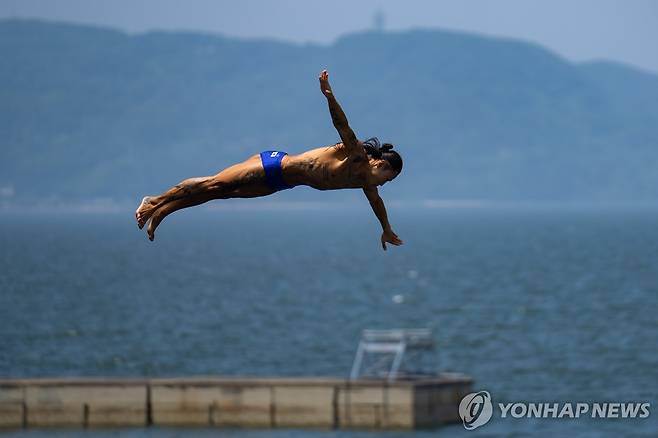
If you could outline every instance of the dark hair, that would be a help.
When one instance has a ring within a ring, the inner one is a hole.
[[[392,144],[388,143],[381,144],[379,140],[375,136],[364,141],[364,148],[367,154],[372,157],[378,159],[383,159],[387,161],[396,172],[400,173],[403,166],[403,162],[401,157],[397,152],[392,150],[394,146]]]

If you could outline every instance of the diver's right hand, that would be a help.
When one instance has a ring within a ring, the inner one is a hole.
[[[381,238],[381,242],[383,250],[387,251],[386,243],[392,244],[393,245],[398,246],[403,244],[403,241],[391,230],[393,229],[386,229],[382,234]]]
[[[320,86],[322,93],[327,97],[329,97],[333,95],[330,84],[329,83],[327,70],[323,70],[320,74],[319,76]]]

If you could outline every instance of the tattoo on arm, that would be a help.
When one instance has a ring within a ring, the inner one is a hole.
[[[390,228],[390,223],[389,225],[386,209],[383,201],[379,195],[376,188],[374,189],[365,189],[364,187],[364,192],[369,201],[372,209],[379,221],[384,231]]]
[[[346,117],[342,109],[337,101],[334,96],[332,96],[327,98],[329,106],[330,114],[334,125],[338,130],[338,127],[347,126],[348,122]]]
[[[327,98],[332,122],[339,134],[345,146],[349,149],[357,146],[357,140],[354,133],[350,127],[347,119],[342,109],[333,95],[328,97]]]

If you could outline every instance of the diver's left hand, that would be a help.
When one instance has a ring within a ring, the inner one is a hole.
[[[381,238],[382,248],[387,251],[386,243],[389,243],[393,245],[398,246],[403,244],[403,241],[391,230],[393,229],[388,229],[383,232]]]
[[[323,70],[320,74],[319,76],[320,86],[322,93],[326,96],[324,97],[328,97],[332,96],[332,91],[331,87],[329,83],[328,74],[327,70]]]

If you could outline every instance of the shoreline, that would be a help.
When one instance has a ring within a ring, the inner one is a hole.
[[[440,210],[523,210],[531,211],[561,210],[658,210],[658,201],[521,201],[466,199],[431,199],[405,200],[391,199],[385,201],[387,209]],[[47,200],[36,205],[32,202],[24,201],[16,203],[0,202],[0,215],[29,214],[92,214],[133,213],[139,201],[131,202],[123,200],[119,201],[109,198],[97,198],[90,201],[78,202],[65,202],[57,200]],[[341,202],[265,200],[261,199],[233,199],[198,206],[194,209],[208,211],[287,211],[291,210],[312,211],[349,210],[367,207],[367,201],[350,200]]]

